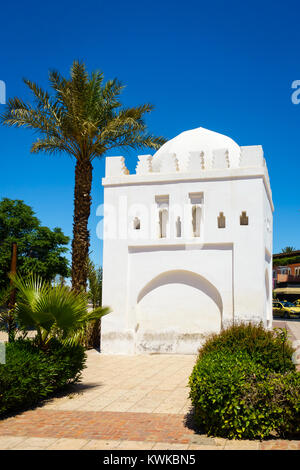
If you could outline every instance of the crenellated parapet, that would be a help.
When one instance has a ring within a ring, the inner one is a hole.
[[[139,155],[138,158],[138,160],[136,168],[136,174],[141,175],[149,173],[152,173],[152,155]]]
[[[125,165],[125,160],[123,156],[117,156],[115,157],[108,157],[106,158],[106,162],[105,173],[106,177],[112,177],[124,175],[128,175],[129,171]]]
[[[228,149],[219,149],[213,151],[212,167],[216,169],[221,169],[230,168],[229,153]]]
[[[261,145],[258,145],[254,146],[246,146],[240,147],[241,149],[241,154],[239,164],[240,167],[261,167],[265,166],[265,163],[263,150]]]
[[[200,128],[184,132],[167,142],[153,155],[139,155],[136,167],[136,175],[143,176],[148,175],[155,179],[155,175],[168,175],[177,174],[177,179],[180,173],[184,177],[190,174],[204,176],[205,172],[214,171],[222,171],[244,169],[264,168],[267,172],[262,146],[258,145],[252,146],[240,146],[230,138],[206,129]],[[106,177],[120,177],[129,175],[129,171],[126,167],[124,157],[106,157]]]
[[[169,153],[161,154],[159,159],[151,155],[139,155],[136,167],[136,175],[143,175],[152,174],[153,178],[157,174],[191,173],[195,174],[204,172],[207,170],[221,170],[243,168],[266,167],[266,163],[263,154],[262,146],[250,146],[240,147],[240,152],[239,159],[235,162],[230,157],[230,153],[228,149],[216,149],[209,153],[202,151],[193,151],[189,152],[188,157],[184,160],[180,160],[175,153]],[[114,177],[130,174],[126,167],[124,157],[106,157],[106,177]]]
[[[204,156],[204,152],[189,152],[189,156],[186,167],[186,171],[191,172],[199,172],[205,169]]]

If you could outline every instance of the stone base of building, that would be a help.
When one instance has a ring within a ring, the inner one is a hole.
[[[124,332],[114,332],[102,334],[101,341],[101,353],[108,354],[197,354],[199,349],[203,344],[209,333],[178,333],[173,331],[169,331],[160,333],[154,332],[145,332],[141,334],[137,334],[131,331]]]
[[[154,331],[129,330],[123,331],[103,331],[101,335],[101,353],[108,354],[130,354],[128,355],[141,354],[197,354],[200,348],[212,333],[218,333],[221,329],[217,331],[180,332],[172,330],[158,332]],[[248,316],[240,316],[234,320],[234,324],[247,323],[257,324],[262,323],[265,328],[272,329],[272,323],[266,321],[266,319],[258,315],[250,315]],[[233,320],[224,320],[222,328],[228,328],[233,324]]]

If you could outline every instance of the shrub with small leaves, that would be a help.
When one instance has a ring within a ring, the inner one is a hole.
[[[86,360],[84,348],[78,345],[74,346],[68,346],[60,344],[57,340],[53,340],[49,348],[45,351],[41,350],[31,340],[19,340],[6,345],[6,364],[0,364],[0,415],[9,411],[13,411],[26,408],[35,404],[42,399],[54,392],[69,384],[79,381]]]
[[[278,436],[283,438],[294,437],[300,437],[300,373],[290,371],[283,374],[279,373],[269,373],[262,377],[251,377],[243,391],[243,399],[246,406],[254,410],[259,419],[258,423],[260,427],[265,426],[267,421],[272,429]]]
[[[300,374],[295,371],[295,366],[292,360],[293,349],[288,341],[286,330],[270,331],[265,330],[262,325],[244,324],[230,326],[219,334],[211,335],[200,350],[197,361],[189,380],[191,401],[194,407],[194,416],[197,425],[205,430],[208,434],[233,439],[262,439],[275,434],[282,437],[300,435]]]
[[[272,433],[276,433],[280,436],[299,434],[300,428],[300,374],[295,372],[277,373],[268,371],[261,365],[253,361],[247,353],[239,351],[229,354],[225,351],[216,351],[206,354],[198,360],[189,379],[190,391],[196,424],[203,429],[210,435],[220,436],[231,439],[262,439],[268,437]]]
[[[254,361],[276,372],[284,372],[290,370],[295,370],[295,366],[292,360],[294,350],[287,339],[287,335],[285,329],[266,330],[262,324],[244,323],[241,322],[233,325],[223,330],[218,334],[213,334],[209,336],[205,343],[201,348],[199,352],[199,358],[210,352],[224,350],[230,354],[239,351],[243,351],[249,355]]]

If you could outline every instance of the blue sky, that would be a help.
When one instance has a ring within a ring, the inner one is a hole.
[[[300,215],[299,192],[300,146],[300,105],[291,103],[292,82],[300,78],[299,44],[300,40],[299,16],[300,8],[296,1],[195,1],[189,0],[178,2],[168,0],[145,2],[127,0],[110,2],[86,0],[82,2],[54,0],[48,3],[37,1],[2,2],[0,14],[1,21],[0,36],[1,46],[0,79],[6,82],[8,97],[16,96],[30,98],[21,77],[32,79],[47,88],[48,69],[57,69],[63,74],[67,74],[74,58],[83,60],[90,71],[102,69],[106,79],[118,77],[126,86],[123,96],[124,105],[136,105],[146,102],[152,102],[156,107],[147,121],[151,132],[170,138],[185,130],[201,126],[230,136],[240,145],[262,145],[268,165],[275,207],[274,222],[274,253],[288,244],[299,248]],[[74,163],[68,156],[31,155],[29,151],[33,136],[29,130],[0,128],[0,196],[23,200],[33,207],[43,224],[52,228],[59,225],[68,236],[72,234]],[[95,212],[103,197],[101,182],[104,172],[104,161],[99,161],[94,164],[93,199],[90,221],[92,258],[98,265],[101,261],[101,247],[96,235],[96,226],[100,219]],[[127,166],[133,171],[136,161],[136,151],[125,154]]]

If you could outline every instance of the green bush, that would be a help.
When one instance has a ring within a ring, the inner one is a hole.
[[[268,374],[263,377],[257,378],[251,377],[244,390],[243,399],[247,407],[252,409],[257,417],[257,428],[259,431],[258,436],[260,436],[260,431],[263,422],[265,428],[276,433],[278,436],[283,438],[296,436],[300,437],[300,374],[295,372],[288,372],[283,374],[278,373]]]
[[[81,373],[85,365],[85,354],[83,346],[66,346],[61,344],[55,340],[52,341],[49,348],[45,351],[41,350],[30,340],[19,340],[6,345],[6,364],[0,364],[0,415],[9,411],[13,411],[25,408],[33,405],[45,397],[67,385],[76,382],[80,379]]]
[[[199,352],[199,359],[209,352],[224,350],[229,354],[242,351],[249,355],[251,359],[265,367],[275,372],[284,372],[289,370],[294,371],[296,367],[292,361],[292,355],[294,350],[290,344],[286,339],[284,332],[281,330],[266,330],[262,324],[240,323],[231,326],[223,330],[218,334],[212,334],[207,340]]]
[[[295,372],[276,373],[266,369],[252,358],[246,351],[239,351],[228,353],[227,349],[218,351],[214,350],[199,357],[189,380],[190,394],[194,408],[194,417],[197,425],[210,435],[215,435],[227,438],[252,439],[263,439],[274,433],[283,437],[300,433],[300,374]]]
[[[293,349],[288,341],[285,330],[270,331],[265,330],[262,324],[258,325],[247,323],[240,323],[223,330],[220,334],[211,335],[200,350],[196,364],[189,380],[190,394],[194,408],[195,422],[210,435],[217,435],[228,438],[261,439],[275,433],[279,436],[296,435],[300,433],[300,374],[295,371],[295,366],[292,360]]]

